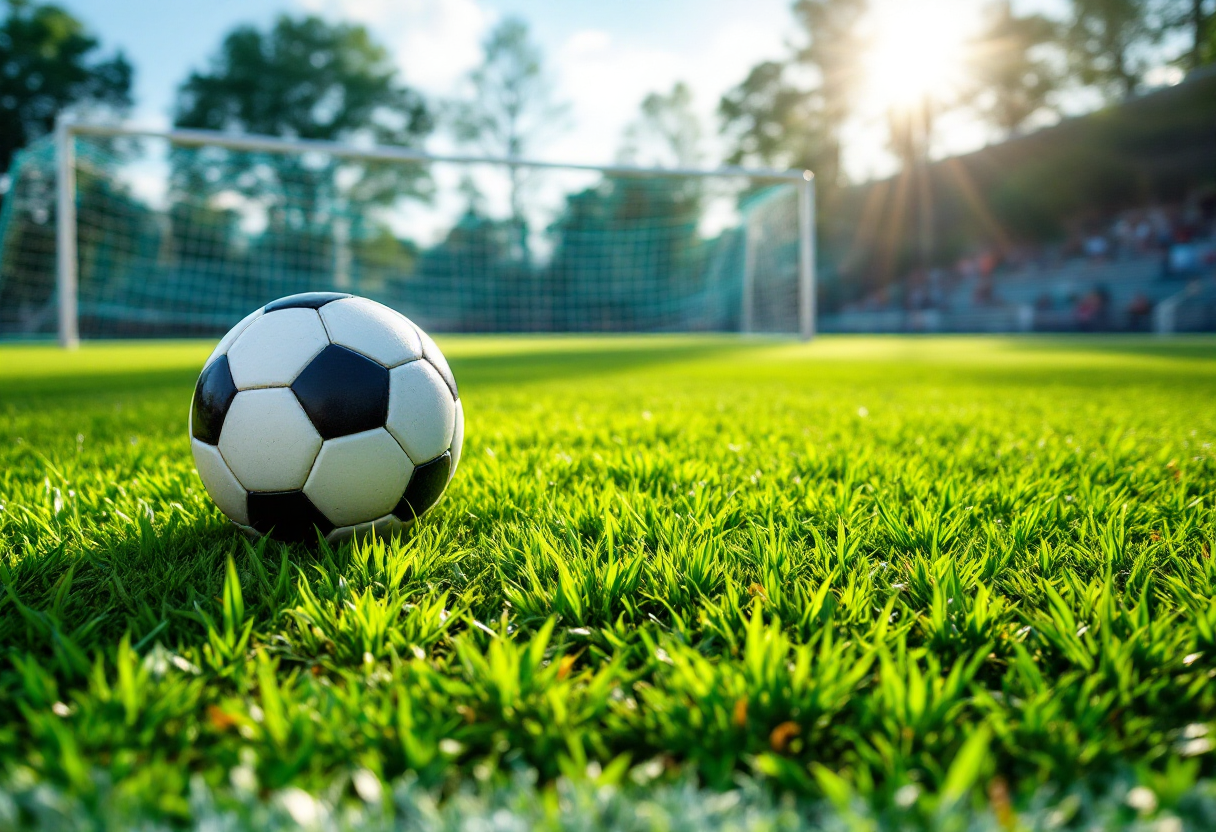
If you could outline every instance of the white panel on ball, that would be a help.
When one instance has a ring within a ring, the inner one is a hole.
[[[330,342],[316,310],[306,308],[290,308],[265,314],[253,322],[238,337],[228,351],[230,369],[235,383],[239,390],[290,385],[304,368]]]
[[[322,447],[304,486],[304,491],[313,504],[335,525],[342,526],[365,522],[389,514],[400,499],[412,475],[414,466],[398,444],[386,430],[378,428],[373,430],[327,440]]]
[[[237,394],[226,416],[219,440],[219,450],[238,480],[250,491],[284,491],[301,489],[323,441],[291,390],[285,387],[242,391]]]
[[[423,346],[423,354],[426,360],[431,362],[439,371],[443,379],[454,378],[446,359],[432,338],[424,331],[417,329]],[[450,391],[454,398],[457,394],[457,390]]]
[[[459,462],[464,439],[464,417],[462,400],[456,400],[456,413],[455,426],[451,446],[451,464],[449,472],[448,481],[450,482],[456,471],[457,466]]]
[[[332,343],[350,348],[390,368],[422,357],[423,351],[422,343],[417,331],[408,319],[386,306],[364,298],[349,298],[325,304],[319,311]]]
[[[245,317],[228,331],[219,342],[205,363],[204,368],[221,355],[225,354],[235,341],[252,323],[263,315],[263,309],[259,308]]]
[[[425,361],[414,361],[393,369],[390,374],[390,390],[388,414],[386,426],[416,464],[421,464],[435,458],[449,449],[452,441],[455,424],[456,405],[446,383],[435,368]]]
[[[360,539],[372,532],[382,537],[390,537],[394,532],[398,532],[408,527],[409,524],[402,521],[392,515],[387,515],[376,520],[358,524],[336,528],[326,535],[326,540],[331,544],[337,544],[356,539]]]
[[[392,534],[401,532],[408,528],[412,525],[413,519],[407,520],[403,520],[393,515],[388,515],[373,522],[373,528],[376,533],[383,537],[390,537]]]
[[[227,517],[241,526],[248,525],[247,492],[231,471],[217,447],[204,443],[192,437],[191,442],[193,455],[198,472],[208,492],[216,504]]]

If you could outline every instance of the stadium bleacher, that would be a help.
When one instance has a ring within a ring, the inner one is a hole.
[[[931,332],[1204,331],[1216,328],[1216,224],[1195,211],[1186,212],[1178,205],[1168,212],[1158,207],[1121,213],[1103,228],[1074,238],[1052,249],[1034,248],[1014,253],[1003,261],[989,250],[961,260],[951,268],[923,269],[828,316],[821,323],[822,330],[842,332]]]

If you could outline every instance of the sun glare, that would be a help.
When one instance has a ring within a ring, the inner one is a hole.
[[[944,99],[958,89],[964,73],[967,46],[978,25],[974,11],[975,4],[952,0],[886,0],[875,5],[871,13],[870,35],[864,63],[866,95],[871,105],[882,111],[908,109],[930,101]]]

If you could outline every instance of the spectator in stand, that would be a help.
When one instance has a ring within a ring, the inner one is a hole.
[[[1137,292],[1127,306],[1128,328],[1134,331],[1148,331],[1153,305],[1149,298],[1142,292]]]
[[[1112,229],[1113,236],[1117,244],[1116,257],[1121,260],[1129,258],[1135,252],[1135,231],[1134,224],[1125,212],[1115,223]]]
[[[918,268],[905,279],[904,283],[907,288],[904,298],[904,306],[906,310],[913,311],[925,308],[927,297],[924,287],[924,271]]]
[[[981,274],[977,275],[977,280],[974,291],[973,296],[974,303],[979,306],[987,306],[992,304],[994,300],[994,289],[991,275]]]
[[[1091,291],[1077,299],[1073,312],[1075,325],[1082,331],[1091,331],[1094,327],[1098,312],[1096,296]]]
[[[1109,328],[1109,322],[1112,303],[1111,292],[1105,284],[1099,284],[1093,291],[1097,298],[1099,314],[1098,321],[1098,325],[1102,328]]]
[[[1005,295],[998,289],[1020,279],[1052,279],[1052,271],[1059,271],[1051,288],[1033,299],[1034,310],[1053,313],[1051,319],[1065,325],[1070,312],[1076,327],[1089,330],[1128,326],[1143,328],[1151,313],[1153,291],[1125,300],[1134,286],[1120,286],[1119,300],[1113,302],[1106,287],[1086,288],[1094,279],[1133,280],[1139,273],[1148,277],[1148,268],[1107,269],[1112,260],[1122,261],[1160,257],[1162,277],[1193,277],[1216,269],[1216,189],[1207,194],[1195,194],[1185,203],[1146,206],[1108,215],[1094,224],[1070,223],[1070,233],[1062,242],[1004,245],[1000,250],[978,249],[956,261],[951,267],[916,268],[903,274],[895,282],[847,305],[852,312],[947,310],[955,298],[962,306],[989,307]],[[1094,265],[1075,287],[1067,269],[1081,259]]]
[[[1137,253],[1142,255],[1147,253],[1152,248],[1153,228],[1149,220],[1146,216],[1142,216],[1135,228],[1135,245]]]
[[[980,274],[983,278],[991,278],[996,268],[998,261],[996,254],[990,249],[986,249],[977,257],[977,263]]]
[[[973,302],[979,306],[991,305],[995,300],[993,275],[997,265],[997,256],[990,250],[986,249],[973,257],[963,261],[961,270],[965,276],[974,277]]]
[[[1074,319],[1078,328],[1084,331],[1095,331],[1106,328],[1110,298],[1109,292],[1102,285],[1084,294],[1074,307]]]
[[[1084,244],[1084,251],[1086,256],[1092,260],[1097,261],[1105,261],[1109,251],[1109,242],[1103,234],[1097,233],[1087,237]]]
[[[946,275],[944,270],[940,268],[933,268],[929,273],[929,281],[927,293],[928,304],[930,308],[940,309],[944,309],[946,305],[946,298],[945,287]]]
[[[1173,242],[1172,230],[1170,221],[1164,210],[1159,207],[1155,207],[1150,211],[1149,220],[1153,230],[1156,242],[1157,249],[1168,249],[1169,245]]]

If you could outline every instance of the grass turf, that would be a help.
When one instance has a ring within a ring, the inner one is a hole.
[[[434,795],[535,771],[541,782],[659,782],[690,776],[707,789],[730,788],[744,773],[769,794],[788,793],[927,821],[947,803],[1007,819],[1051,788],[1130,775],[1167,812],[1215,771],[1212,732],[1216,727],[1216,513],[1216,340],[834,338],[811,344],[675,337],[445,339],[469,418],[462,464],[445,500],[408,539],[333,549],[245,543],[207,499],[192,465],[184,424],[194,378],[210,346],[196,343],[90,345],[73,354],[33,346],[0,347],[0,758],[7,783],[46,784],[85,803],[106,783],[106,800],[143,817],[188,818],[192,783],[265,795],[296,788],[340,801],[401,777]]]

